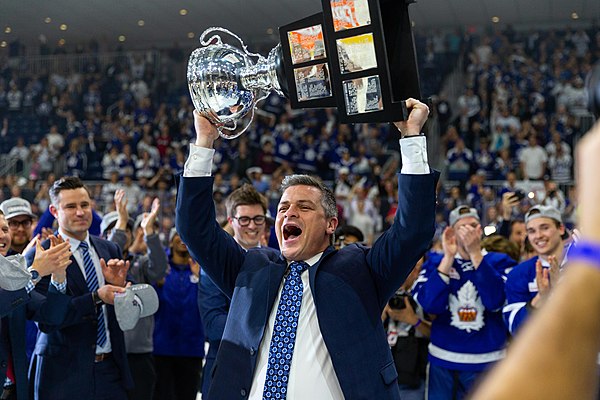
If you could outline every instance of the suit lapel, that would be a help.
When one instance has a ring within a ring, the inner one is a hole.
[[[268,308],[267,306],[266,310],[271,310],[273,306],[281,284],[284,276],[287,270],[287,262],[282,258],[274,263],[268,268],[269,274],[267,300]],[[269,311],[267,311],[266,319],[270,318],[269,317]]]
[[[87,284],[80,267],[77,261],[74,256],[71,256],[72,263],[68,266],[67,271],[67,284],[71,292],[72,293],[78,295],[88,292]]]

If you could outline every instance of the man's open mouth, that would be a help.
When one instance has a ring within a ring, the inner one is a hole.
[[[302,233],[302,229],[297,226],[293,225],[285,225],[283,228],[283,234],[284,240],[288,240],[293,239],[301,235]]]

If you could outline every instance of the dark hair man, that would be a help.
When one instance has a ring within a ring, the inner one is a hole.
[[[212,195],[213,180],[209,177],[214,153],[213,144],[218,137],[218,129],[194,111],[196,136],[179,186],[176,221],[177,229],[193,257],[198,260],[211,279],[232,301],[208,396],[212,399],[229,399],[241,396],[253,398],[362,398],[399,399],[397,375],[380,317],[385,304],[405,279],[430,242],[434,232],[434,213],[436,173],[431,172],[427,163],[426,140],[420,133],[429,112],[428,107],[417,100],[409,99],[405,103],[411,111],[407,120],[395,124],[400,130],[403,165],[399,180],[399,208],[393,225],[370,249],[355,243],[336,252],[331,244],[338,222],[334,193],[318,179],[304,175],[287,176],[282,183],[282,196],[277,208],[275,231],[281,252],[278,256],[259,248],[245,250],[216,223]]]
[[[124,292],[126,274],[129,264],[121,260],[122,252],[114,243],[90,235],[88,231],[92,222],[92,204],[88,190],[77,177],[65,177],[56,181],[49,190],[51,200],[50,211],[58,222],[60,235],[69,240],[72,254],[71,264],[67,269],[67,292],[73,297],[72,308],[59,330],[46,333],[41,325],[31,368],[36,399],[68,400],[75,399],[126,399],[126,389],[133,385],[125,352],[123,334],[118,325],[113,307],[115,292]],[[49,279],[44,277],[35,290],[42,294],[47,292]],[[34,259],[35,251],[27,254],[28,262]]]

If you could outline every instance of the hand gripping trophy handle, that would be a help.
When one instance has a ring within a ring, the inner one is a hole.
[[[253,119],[256,104],[267,97],[272,90],[282,96],[287,92],[283,72],[281,49],[279,45],[272,49],[267,58],[248,51],[241,38],[224,28],[213,27],[204,31],[200,37],[201,47],[193,51],[189,59],[187,73],[188,85],[194,108],[218,128],[221,138],[234,139],[246,131]],[[238,41],[242,49],[224,43],[217,32],[221,32],[230,35]],[[237,126],[250,111],[250,115],[241,131]],[[251,57],[257,58],[255,63]]]

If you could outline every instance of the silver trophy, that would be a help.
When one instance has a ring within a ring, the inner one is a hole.
[[[252,121],[256,104],[268,96],[272,90],[283,97],[287,89],[281,85],[277,75],[282,75],[280,44],[271,50],[267,58],[249,51],[241,39],[225,28],[212,27],[203,32],[200,38],[201,47],[194,50],[190,56],[187,71],[187,78],[190,93],[195,109],[218,128],[221,138],[234,139],[246,131]],[[221,32],[231,36],[239,41],[241,48],[234,47],[223,42],[218,33],[208,37],[212,32]],[[238,131],[238,123],[249,113],[250,117],[244,128]]]

